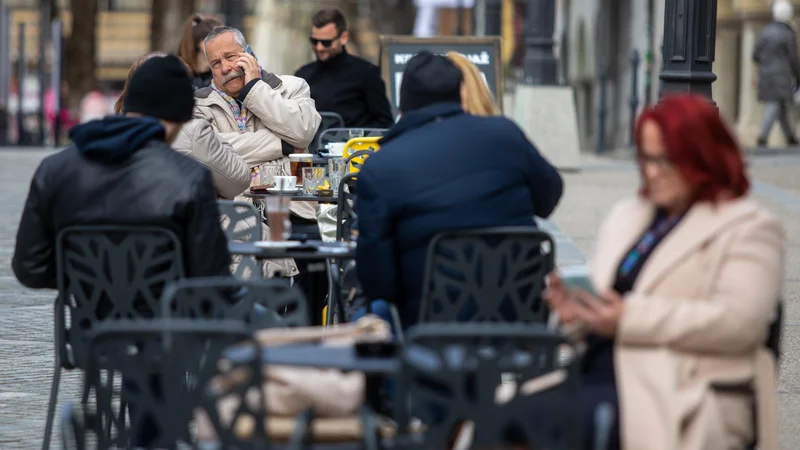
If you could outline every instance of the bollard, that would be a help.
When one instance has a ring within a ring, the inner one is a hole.
[[[47,41],[49,32],[50,18],[50,1],[42,0],[40,4],[39,37],[39,49],[38,76],[39,86],[38,137],[38,145],[44,146],[46,143],[46,131],[45,96],[47,87],[46,58]]]
[[[18,25],[18,48],[17,59],[18,71],[17,120],[18,133],[16,145],[29,145],[29,137],[25,129],[25,120],[23,111],[24,83],[26,76],[25,40],[25,23],[21,21]]]
[[[9,9],[4,3],[0,3],[0,146],[7,145],[9,140],[8,136],[9,106],[9,85],[11,77],[10,43],[11,37],[11,26]]]
[[[630,109],[630,115],[629,144],[632,148],[634,144],[635,124],[639,104],[638,89],[638,73],[641,60],[638,49],[633,49],[630,60],[631,64],[631,93],[629,101]]]
[[[606,64],[601,70],[599,79],[600,95],[598,109],[597,131],[596,154],[602,154],[605,150],[605,132],[607,93],[607,86],[609,74],[609,68]]]
[[[52,39],[52,45],[51,84],[54,94],[54,109],[55,117],[53,129],[53,134],[54,146],[59,147],[61,131],[61,115],[63,106],[61,101],[62,91],[61,93],[62,61],[62,24],[60,19],[55,19],[52,24],[52,29],[51,33]]]

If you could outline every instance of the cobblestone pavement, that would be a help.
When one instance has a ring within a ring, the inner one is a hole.
[[[13,277],[10,265],[21,207],[27,192],[30,177],[38,162],[47,153],[43,151],[0,149],[0,450],[36,448],[40,446],[53,367],[53,325],[52,308],[54,292],[28,290],[21,287]],[[752,157],[751,171],[754,179],[754,191],[771,209],[781,216],[788,231],[788,257],[785,284],[786,315],[783,338],[783,355],[780,374],[781,448],[787,450],[800,448],[800,423],[795,420],[800,414],[800,301],[800,253],[794,251],[800,244],[800,178],[796,175],[800,166],[800,151],[797,156],[786,153]],[[632,162],[616,159],[600,159],[586,155],[582,172],[564,174],[566,185],[565,196],[553,218],[554,223],[586,254],[591,252],[597,226],[611,205],[621,198],[632,194],[639,182]],[[62,379],[61,402],[78,400],[78,376],[68,373]]]

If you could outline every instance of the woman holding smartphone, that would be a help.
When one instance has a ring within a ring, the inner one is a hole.
[[[583,373],[587,441],[594,436],[592,416],[596,406],[605,403],[615,406],[619,414],[609,448],[661,450],[741,450],[758,439],[759,449],[777,449],[775,359],[765,346],[767,333],[777,307],[783,275],[784,227],[749,194],[749,184],[739,147],[717,111],[703,96],[680,95],[666,98],[643,113],[636,126],[637,160],[642,181],[638,197],[616,204],[598,233],[596,251],[589,267],[596,294],[568,287],[556,273],[551,274],[546,299],[563,325],[579,331],[584,340]]]

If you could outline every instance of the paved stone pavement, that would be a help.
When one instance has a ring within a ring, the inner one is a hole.
[[[14,278],[10,266],[18,220],[31,175],[39,160],[48,153],[43,151],[0,149],[0,449],[28,449],[40,446],[53,366],[53,292],[28,290],[21,287]],[[788,257],[785,284],[786,315],[783,339],[783,355],[780,374],[781,448],[788,450],[800,449],[800,424],[796,419],[800,413],[800,254],[794,250],[800,247],[800,179],[796,174],[800,168],[800,155],[784,154],[751,157],[755,193],[783,219],[788,231]],[[596,229],[608,209],[619,199],[632,194],[638,185],[637,175],[632,162],[616,159],[601,159],[584,155],[584,168],[581,172],[564,174],[566,185],[565,196],[552,220],[586,255],[591,252]],[[78,377],[74,374],[66,374],[62,379],[60,402],[79,400]],[[579,257],[571,253],[570,259],[575,260]]]

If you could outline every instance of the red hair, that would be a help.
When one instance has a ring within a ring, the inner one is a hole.
[[[657,104],[644,110],[638,119],[635,131],[637,154],[641,151],[642,124],[651,120],[661,129],[667,156],[686,182],[690,185],[694,194],[693,201],[717,201],[721,195],[731,198],[743,197],[748,191],[750,186],[741,152],[736,140],[720,116],[718,111],[705,97],[694,94],[678,94],[665,97]],[[644,183],[639,194],[647,196],[647,187]]]

